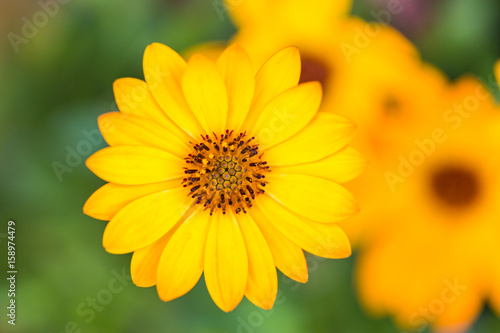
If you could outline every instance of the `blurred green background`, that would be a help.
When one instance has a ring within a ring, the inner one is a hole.
[[[398,332],[389,319],[372,319],[359,307],[352,279],[353,257],[345,260],[326,260],[310,257],[310,281],[304,286],[280,276],[278,299],[273,311],[260,310],[245,300],[230,314],[223,313],[212,301],[202,280],[188,295],[166,304],[157,297],[155,288],[143,289],[134,286],[129,279],[130,255],[117,256],[105,253],[100,240],[106,224],[83,215],[82,206],[91,193],[104,183],[84,166],[84,158],[105,145],[99,137],[86,137],[97,130],[97,115],[116,110],[111,86],[115,79],[128,76],[142,78],[142,55],[146,46],[153,42],[163,42],[180,52],[201,41],[228,40],[235,30],[218,1],[186,0],[61,0],[56,14],[33,31],[31,36],[13,48],[8,36],[12,32],[22,37],[23,25],[42,9],[37,1],[19,0],[0,0],[0,101],[0,263],[2,278],[0,282],[0,332],[201,332],[237,332],[248,333],[271,332]],[[491,75],[493,63],[500,55],[500,2],[496,0],[445,0],[439,1],[420,1],[415,11],[404,13],[393,23],[420,47],[424,59],[439,66],[453,79],[468,71],[486,79]],[[17,319],[15,328],[7,324],[8,286],[5,276],[7,269],[6,231],[9,219],[16,221],[17,270]],[[500,332],[500,321],[486,308],[471,332]],[[372,21],[371,10],[384,6],[383,1],[357,0],[352,13]],[[57,174],[55,167],[67,166]]]

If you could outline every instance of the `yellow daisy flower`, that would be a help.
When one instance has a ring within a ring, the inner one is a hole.
[[[144,53],[144,71],[146,82],[130,78],[118,79],[113,86],[120,111],[101,115],[98,126],[109,145],[88,158],[87,167],[108,183],[96,191],[85,204],[84,213],[98,219],[110,220],[103,235],[103,245],[108,252],[118,254],[133,252],[131,272],[134,283],[142,288],[156,285],[160,299],[167,301],[180,297],[193,288],[203,273],[208,290],[215,303],[224,311],[232,311],[245,296],[257,306],[267,309],[272,308],[277,292],[277,268],[285,275],[299,282],[307,282],[308,274],[303,250],[327,258],[344,258],[351,254],[348,238],[336,223],[353,215],[358,209],[353,196],[339,184],[351,180],[361,172],[365,162],[358,153],[347,145],[355,130],[353,122],[332,114],[317,112],[322,98],[321,85],[317,82],[299,84],[301,62],[298,48],[287,47],[274,55],[255,73],[248,56],[241,47],[234,45],[225,50],[215,62],[201,55],[194,55],[187,63],[173,50],[163,44],[151,44]]]
[[[500,209],[498,203],[500,199],[499,154],[500,109],[485,86],[476,78],[464,77],[448,89],[444,99],[445,107],[429,118],[426,126],[419,124],[412,133],[419,132],[417,136],[403,134],[397,139],[405,144],[405,149],[394,155],[394,162],[379,168],[377,177],[387,183],[372,186],[376,181],[365,183],[365,190],[371,192],[375,206],[379,206],[378,213],[366,214],[362,219],[372,219],[376,227],[365,231],[371,239],[364,243],[357,265],[357,279],[362,302],[376,314],[392,314],[400,326],[410,329],[422,329],[428,325],[438,329],[451,329],[458,332],[465,331],[480,313],[484,302],[490,299],[493,307],[500,313],[500,245],[498,241]]]

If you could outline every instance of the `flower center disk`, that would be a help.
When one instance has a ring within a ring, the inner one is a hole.
[[[228,207],[236,214],[242,212],[246,213],[248,209],[252,207],[252,202],[258,194],[262,194],[266,185],[264,173],[270,172],[266,162],[261,160],[258,144],[253,144],[254,137],[247,138],[245,133],[236,134],[227,130],[225,134],[209,136],[202,136],[202,141],[193,145],[193,153],[189,154],[185,159],[190,166],[185,168],[185,173],[187,177],[183,179],[183,186],[190,189],[189,195],[195,200],[195,204],[203,204],[204,209],[210,209],[210,214],[217,210],[221,210],[225,214]]]
[[[480,194],[480,186],[479,181],[475,173],[471,170],[464,168],[453,166],[449,166],[441,169],[434,173],[432,177],[432,187],[435,194],[439,199],[449,207],[458,208],[468,206],[476,201],[476,200]]]
[[[324,89],[326,85],[330,75],[330,71],[327,66],[321,61],[315,58],[304,56],[301,59],[301,74],[299,83],[302,83],[314,81],[319,81]]]

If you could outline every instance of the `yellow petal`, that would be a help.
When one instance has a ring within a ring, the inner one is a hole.
[[[283,92],[293,87],[297,86],[300,78],[301,62],[298,48],[294,47],[288,47],[281,50],[271,57],[262,67],[258,72],[255,79],[255,91],[251,108],[245,121],[245,127],[249,129],[254,125],[264,108],[270,101]]]
[[[305,250],[315,255],[328,258],[343,258],[348,257],[351,253],[351,249],[349,241],[342,229],[337,224],[323,224],[314,222],[294,214],[273,199],[263,194],[256,202],[256,206],[279,231],[293,242]]]
[[[283,93],[271,101],[264,109],[260,115],[254,128],[250,132],[257,138],[262,151],[276,145],[286,140],[301,130],[309,123],[316,113],[320,105],[322,96],[321,85],[317,82],[308,82],[288,90]]]
[[[184,142],[188,142],[190,137],[185,131],[181,129],[175,124],[171,120],[154,99],[146,83],[141,80],[133,78],[122,78],[114,81],[113,88],[116,102],[120,111],[124,114],[128,114],[146,118],[153,121],[166,128],[170,132],[177,136]],[[103,123],[104,127],[107,127],[107,123]]]
[[[240,227],[246,246],[248,257],[248,280],[245,295],[253,304],[267,310],[271,309],[276,299],[278,286],[277,278],[277,274],[273,258],[271,252],[267,243],[261,232],[252,219],[248,214],[239,214],[236,218]]]
[[[112,112],[100,116],[98,120],[99,127],[102,134],[107,143],[111,146],[125,145],[136,146],[134,145],[155,147],[164,150],[181,158],[185,157],[189,154],[190,150],[189,146],[175,135],[153,121],[143,118],[131,115],[124,114],[117,112]]]
[[[188,104],[200,123],[208,134],[214,133],[219,134],[223,133],[226,129],[227,116],[228,110],[228,98],[223,79],[215,64],[203,55],[194,55],[189,61],[182,82],[182,88]]]
[[[185,294],[193,288],[200,278],[204,267],[204,259],[205,245],[209,228],[211,224],[209,220],[209,213],[198,210],[180,226],[166,246],[160,259],[157,278],[157,289],[159,297],[164,301],[168,301],[179,297]]]
[[[116,254],[128,253],[149,245],[156,241],[167,233],[181,218],[186,212],[193,202],[192,198],[186,197],[186,190],[183,188],[179,188],[148,195],[138,199],[129,204],[117,213],[108,224],[104,232],[103,241],[103,245],[108,252]]]
[[[268,181],[267,189],[267,193],[272,197],[292,211],[302,216],[317,222],[326,223],[330,223],[339,222],[353,216],[358,210],[357,204],[352,194],[340,185],[322,178],[307,175],[289,174],[285,174],[279,175],[271,174],[266,176]]]
[[[165,151],[150,147],[134,146],[117,146],[105,148],[95,153],[87,159],[86,164],[89,169],[101,178],[109,182],[125,185],[139,185],[153,183],[181,177],[184,175],[184,165],[183,160]]]
[[[157,274],[159,261],[165,247],[170,240],[177,228],[173,227],[168,233],[155,242],[141,249],[134,251],[131,262],[131,277],[134,284],[140,287],[149,287],[154,286],[157,282]]]
[[[498,83],[500,84],[500,61],[497,61],[495,65],[495,72],[496,78]]]
[[[291,241],[281,233],[263,213],[255,206],[249,210],[250,215],[262,233],[267,243],[272,254],[275,265],[284,275],[294,280],[302,283],[306,283],[308,279],[308,272],[307,263],[302,249]]]
[[[325,157],[333,154],[346,145],[353,138],[355,131],[355,124],[351,121],[345,118],[329,113],[319,112],[307,126],[299,132],[287,140],[271,148],[264,153],[264,157],[270,166],[281,165],[289,165],[306,163],[319,160]]]
[[[246,52],[238,45],[233,45],[225,50],[218,59],[217,66],[223,77],[227,91],[228,99],[228,112],[227,129],[238,131],[246,117],[252,101],[255,87],[255,79],[254,74],[250,60]]]
[[[205,253],[205,281],[209,292],[212,298],[219,308],[226,312],[232,311],[239,303],[243,299],[248,277],[248,257],[246,251],[245,244],[239,227],[232,213],[224,215],[218,211],[211,217],[212,221],[206,244]]]
[[[186,63],[183,58],[165,44],[153,43],[146,48],[143,61],[144,73],[148,87],[157,102],[169,118],[193,137],[197,139],[202,132],[202,128],[192,111],[189,108],[184,97],[181,86],[182,76],[186,68]]]
[[[93,193],[86,202],[83,209],[84,213],[96,219],[109,221],[117,212],[131,202],[139,198],[152,193],[159,192],[179,187],[181,182],[180,178],[172,180],[144,185],[131,186],[109,183],[103,186]]]
[[[336,153],[318,161],[303,164],[283,166],[279,167],[275,166],[271,167],[274,174],[302,174],[314,176],[330,180],[337,183],[345,183],[355,178],[361,174],[366,167],[367,163],[366,159],[357,151],[350,147],[346,147]]]

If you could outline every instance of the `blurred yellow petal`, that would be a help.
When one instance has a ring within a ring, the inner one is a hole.
[[[155,147],[166,151],[181,158],[186,157],[190,151],[190,147],[175,135],[156,123],[148,119],[116,112],[102,114],[98,120],[99,127],[102,134],[107,143],[111,146],[125,145],[134,146],[146,146]]]
[[[328,258],[345,258],[351,255],[351,249],[349,241],[342,229],[337,224],[323,224],[314,222],[299,216],[289,211],[282,205],[273,199],[267,196],[261,196],[257,202],[258,209],[267,217],[280,232],[293,242],[305,250],[317,256]]]
[[[447,297],[451,294],[453,298],[453,302],[445,305],[445,309],[436,320],[434,324],[438,332],[440,328],[444,333],[448,328],[458,327],[466,330],[482,311],[483,307],[483,296],[475,290],[471,289],[474,287],[469,285],[467,290],[460,293],[458,297],[454,297],[453,290],[447,291]],[[452,284],[455,282],[451,278],[448,282]],[[442,296],[442,294],[436,296],[439,300]]]
[[[245,121],[245,128],[252,128],[265,107],[270,101],[283,92],[297,85],[300,78],[300,71],[301,67],[299,50],[295,47],[287,47],[274,54],[259,70],[255,78],[255,90],[251,108]]]
[[[189,59],[196,54],[201,54],[205,56],[209,59],[215,62],[217,61],[219,57],[224,51],[227,45],[227,41],[208,41],[210,42],[205,42],[189,47],[182,52],[183,59]]]
[[[409,246],[402,243],[411,243],[415,244],[414,239],[401,238],[394,241],[392,239],[394,235],[389,233],[386,242],[375,239],[381,246],[375,246],[368,252],[361,253],[356,266],[356,275],[360,300],[373,314],[382,315],[389,311],[397,310],[398,314],[405,318],[409,326],[409,316],[405,316],[411,309],[416,310],[426,299],[431,300],[430,291],[434,286],[428,289],[423,286],[430,286],[430,282],[437,276],[438,267],[432,267],[432,261],[426,260],[431,265],[423,265],[421,260],[412,255],[408,258],[405,253]],[[415,276],[420,284],[407,288],[407,281]],[[420,246],[423,254],[429,254],[429,248],[425,246]],[[440,246],[441,253],[435,254],[443,260],[444,247]],[[445,281],[436,281],[441,285]],[[387,230],[388,233],[393,230]]]
[[[152,193],[168,190],[180,187],[180,179],[171,180],[162,182],[143,185],[138,185],[132,186],[109,183],[103,186],[93,193],[86,202],[83,209],[84,213],[96,219],[109,221],[117,212],[131,202],[139,198]]]
[[[277,295],[277,274],[274,261],[270,250],[265,238],[251,217],[247,214],[239,214],[237,218],[246,246],[248,257],[248,280],[245,295],[253,304],[267,310],[272,308]]]
[[[173,227],[168,233],[155,242],[141,249],[134,251],[131,261],[131,277],[134,284],[140,287],[150,287],[156,285],[157,279],[158,264],[165,247],[173,235],[177,228]]]
[[[232,311],[240,302],[244,295],[248,278],[248,258],[244,241],[239,227],[232,213],[223,215],[221,212],[216,212],[213,216],[206,244],[205,253],[205,267],[204,275],[207,288],[212,298],[219,308],[226,312]]]
[[[276,0],[272,1],[266,0],[224,0],[228,14],[232,17],[236,24],[241,27],[251,26],[263,22],[264,20],[273,22],[285,20],[292,21],[298,26],[306,29],[312,26],[319,26],[334,19],[348,14],[352,4],[352,0],[316,0],[308,1],[306,5],[302,0]],[[224,9],[216,7],[219,11]]]
[[[228,97],[228,110],[227,129],[238,131],[243,123],[249,110],[253,97],[255,86],[255,81],[254,72],[249,58],[245,51],[238,45],[234,45],[227,48],[218,59],[217,65],[224,79]]]
[[[354,135],[355,131],[355,124],[351,121],[345,118],[337,116],[331,113],[319,112],[307,126],[299,132],[287,140],[265,151],[265,155],[266,160],[270,166],[278,166],[300,164],[319,160],[333,154],[347,145]]]
[[[367,163],[366,159],[357,151],[350,147],[346,147],[336,153],[318,161],[302,164],[283,166],[273,166],[272,170],[274,174],[299,174],[315,176],[329,180],[338,183],[344,183],[349,181],[360,175],[366,167]]]
[[[192,200],[186,196],[186,192],[183,188],[179,188],[148,195],[138,199],[129,204],[119,211],[108,224],[104,232],[103,241],[103,245],[107,252],[117,254],[128,253],[149,245],[156,241],[167,233],[179,220],[192,204]]]
[[[115,97],[119,110],[123,113],[146,118],[156,122],[157,123],[162,126],[182,140],[187,142],[190,137],[187,133],[174,123],[160,107],[151,94],[147,84],[141,80],[133,78],[122,78],[114,81],[113,88]],[[106,128],[109,125],[103,122],[102,127]]]
[[[228,113],[228,98],[223,79],[215,64],[207,58],[201,55],[194,55],[189,61],[182,82],[182,88],[188,104],[207,134],[215,133],[220,134],[225,132]]]
[[[188,107],[181,88],[182,77],[187,66],[185,61],[173,50],[164,44],[154,43],[147,47],[145,52],[143,61],[144,73],[148,87],[157,102],[170,119],[192,136],[197,138],[202,132],[202,128],[192,111]]]
[[[157,277],[157,289],[159,297],[164,301],[168,301],[179,297],[185,294],[193,288],[200,278],[204,267],[204,261],[205,245],[207,237],[211,224],[208,218],[208,213],[198,210],[185,221],[181,224],[166,246],[160,259]]]
[[[101,178],[109,182],[124,185],[139,185],[153,183],[182,177],[184,175],[183,168],[185,164],[183,160],[165,151],[150,147],[136,146],[118,146],[105,148],[95,153],[87,159],[86,164],[89,169]]]
[[[332,223],[341,221],[352,216],[357,213],[358,209],[357,204],[352,194],[343,187],[331,181],[325,179],[307,175],[291,174],[276,175],[272,174],[266,176],[268,183],[266,192],[272,197],[295,213],[312,220],[323,223]]]
[[[260,115],[252,132],[258,140],[260,148],[263,150],[276,145],[286,140],[304,128],[311,120],[317,112],[321,102],[322,94],[321,85],[317,82],[309,82],[290,89],[281,94],[269,102]]]
[[[308,281],[308,272],[307,263],[302,249],[283,235],[263,213],[259,210],[257,206],[254,206],[249,212],[250,215],[259,228],[266,240],[273,257],[274,262],[277,268],[286,276],[298,282],[305,283]]]

